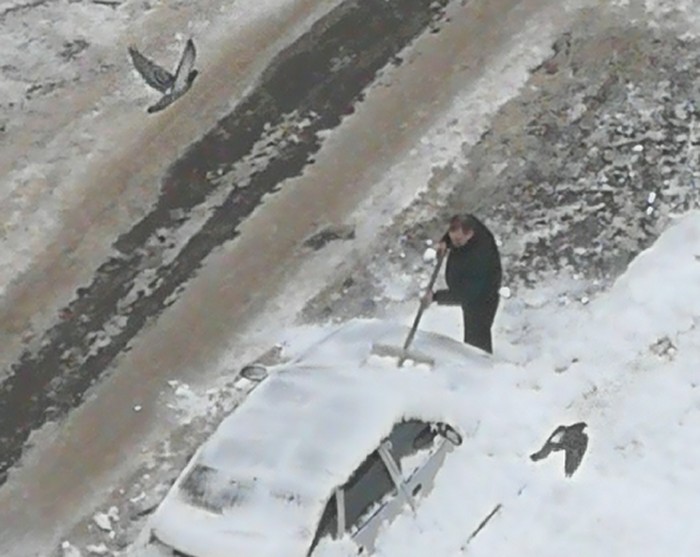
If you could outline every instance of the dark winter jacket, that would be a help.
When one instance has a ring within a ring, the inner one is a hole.
[[[497,295],[501,285],[502,275],[500,256],[495,240],[492,234],[484,224],[474,218],[475,224],[473,237],[462,247],[453,247],[447,233],[443,239],[450,249],[446,263],[445,278],[448,289],[435,291],[433,298],[439,305],[453,305],[476,304]]]

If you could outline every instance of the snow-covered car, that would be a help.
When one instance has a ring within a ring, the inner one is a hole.
[[[436,357],[434,365],[397,368],[395,359],[370,356],[371,339],[381,338],[399,343],[405,328],[373,322],[361,322],[345,326],[290,363],[273,370],[235,411],[229,415],[190,461],[152,517],[148,527],[151,545],[160,546],[165,554],[198,557],[228,557],[235,555],[270,557],[311,555],[321,540],[349,536],[365,554],[372,551],[378,531],[400,513],[409,512],[429,493],[448,453],[462,443],[462,436],[429,398],[435,382],[435,369],[446,359],[473,366],[486,365],[483,357],[455,342],[436,335],[418,334],[415,343],[417,348]]]

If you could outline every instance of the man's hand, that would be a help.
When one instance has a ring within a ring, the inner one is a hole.
[[[445,241],[440,241],[437,245],[436,251],[438,256],[441,256],[445,254],[447,250],[447,245]]]
[[[433,299],[433,292],[431,291],[427,291],[421,299],[421,301],[423,308],[426,308],[432,303]]]

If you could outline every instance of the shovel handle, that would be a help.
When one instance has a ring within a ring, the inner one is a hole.
[[[415,335],[419,323],[425,308],[422,299],[421,301],[419,309],[414,319],[414,321],[410,331],[406,339],[403,347],[404,351],[408,349]],[[446,251],[443,251],[438,254],[437,260],[430,279],[425,291],[424,295],[431,291],[433,287],[443,263],[445,257]]]

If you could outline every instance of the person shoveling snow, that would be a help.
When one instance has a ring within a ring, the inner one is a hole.
[[[441,305],[458,305],[462,307],[464,328],[464,342],[492,354],[492,344],[491,329],[499,303],[502,272],[500,254],[493,235],[485,225],[471,214],[454,215],[450,220],[449,228],[438,244],[438,255],[443,254],[448,250],[445,277],[448,288],[433,292],[429,289],[423,298],[423,303],[426,308],[434,301]]]

